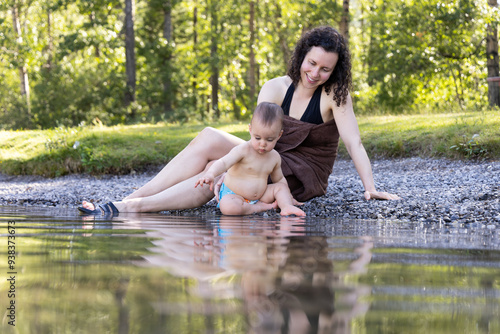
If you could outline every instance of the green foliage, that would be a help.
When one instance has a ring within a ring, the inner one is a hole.
[[[500,155],[500,109],[486,110],[484,114],[476,112],[452,113],[407,115],[391,115],[363,116],[359,117],[359,125],[362,136],[363,145],[371,157],[393,158],[418,156],[427,157],[441,157],[453,159],[474,158],[482,159],[487,158],[498,159]],[[345,149],[342,145],[338,150],[341,157],[349,158]],[[478,134],[470,144],[467,143],[474,134]],[[450,147],[458,145],[459,149]],[[464,143],[463,147],[458,143]],[[471,149],[470,155],[467,150]]]
[[[357,107],[363,112],[386,110],[391,112],[452,109],[456,106],[463,110],[487,105],[487,86],[485,80],[485,19],[490,11],[484,1],[460,0],[444,2],[437,0],[413,1],[388,1],[362,2],[364,30],[360,31],[358,39],[362,47],[358,53],[363,63],[358,65],[357,70],[367,71],[364,75],[355,75],[358,101]]]
[[[74,128],[61,127],[47,130],[0,131],[0,173],[15,174],[41,175],[50,177],[74,173],[111,174],[125,174],[163,165],[176,155],[203,129],[205,125],[192,123],[183,125],[141,125],[104,127],[96,121],[94,126],[82,126]],[[412,156],[435,157],[444,157],[454,159],[472,158],[479,159],[500,157],[500,109],[488,110],[483,114],[476,112],[413,115],[397,115],[359,116],[359,124],[364,145],[370,157],[408,157]],[[249,138],[247,122],[234,123],[212,124],[212,126],[246,140]],[[338,150],[341,157],[348,157],[345,147],[341,145]]]
[[[450,149],[453,149],[462,154],[468,159],[473,158],[477,159],[482,158],[482,159],[487,158],[488,154],[488,150],[480,143],[479,138],[479,134],[474,134],[470,139],[465,135],[462,136],[462,141],[457,144],[450,147]]]
[[[123,126],[105,127],[97,122],[94,126],[82,126],[74,128],[61,127],[47,130],[0,131],[0,173],[19,175],[29,174],[51,177],[75,173],[108,174],[127,174],[133,171],[142,171],[151,166],[158,166],[166,163],[177,154],[203,129],[204,125],[176,126],[154,125],[140,126]],[[246,124],[237,126],[223,127],[225,131],[239,135],[246,135]]]
[[[219,117],[214,111],[210,78],[217,69],[219,90],[218,110],[223,118],[247,119],[254,107],[255,97],[250,97],[250,50],[253,50],[256,64],[256,93],[269,78],[285,75],[287,64],[296,41],[305,30],[325,23],[338,28],[342,12],[342,3],[334,0],[262,0],[255,4],[255,41],[251,46],[250,33],[250,2],[245,0],[214,1],[172,0],[136,1],[135,28],[137,83],[135,103],[125,106],[124,97],[126,88],[123,2],[116,0],[71,1],[35,0],[18,2],[21,34],[17,35],[13,25],[12,1],[0,1],[0,129],[71,127],[90,123],[97,118],[106,125],[164,121],[168,122],[213,121]],[[436,0],[415,1],[411,0],[375,1],[350,1],[350,46],[353,58],[354,100],[357,113],[398,113],[480,109],[487,105],[487,85],[485,79],[485,24],[498,24],[498,10],[479,0],[458,0],[443,2]],[[30,92],[29,98],[21,94],[20,66],[26,68]],[[164,35],[165,20],[170,10],[173,36],[169,41]],[[212,38],[218,43],[213,49]]]

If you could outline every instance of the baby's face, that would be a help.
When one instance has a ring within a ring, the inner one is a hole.
[[[275,122],[270,126],[265,125],[261,122],[257,120],[253,120],[249,128],[250,133],[251,137],[251,144],[254,149],[260,154],[264,154],[273,150],[278,140],[281,136],[282,132],[281,125],[279,122]]]

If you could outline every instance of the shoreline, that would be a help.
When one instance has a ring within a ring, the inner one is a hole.
[[[481,162],[420,158],[405,158],[401,159],[372,159],[372,168],[377,190],[398,194],[402,199],[398,201],[366,201],[363,197],[363,187],[351,160],[336,160],[330,179],[327,194],[308,201],[301,207],[309,217],[345,219],[382,219],[415,222],[496,229],[500,228],[500,161],[485,161]],[[150,180],[159,170],[152,170],[146,173],[116,176],[106,175],[102,176],[72,175],[49,179],[35,176],[13,176],[0,174],[0,205],[74,208],[75,212],[83,199],[99,204],[123,198]],[[179,215],[220,214],[213,200],[200,208],[184,210],[163,211],[162,214]],[[277,212],[269,211],[258,215],[279,216]]]

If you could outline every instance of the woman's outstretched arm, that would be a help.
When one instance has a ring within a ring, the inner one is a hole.
[[[399,196],[385,192],[380,192],[376,190],[370,161],[361,140],[358,124],[353,111],[352,101],[350,95],[349,95],[345,104],[338,107],[334,104],[333,109],[334,117],[338,127],[340,136],[345,145],[359,175],[365,189],[364,196],[367,200],[372,199],[400,199]]]

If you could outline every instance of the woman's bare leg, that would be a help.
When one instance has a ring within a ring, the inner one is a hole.
[[[205,204],[214,197],[213,191],[210,191],[209,187],[194,187],[195,183],[201,176],[203,172],[188,179],[174,185],[160,192],[150,196],[135,198],[127,198],[121,201],[112,203],[117,207],[119,212],[157,212],[165,210],[179,210],[199,207]]]
[[[114,201],[112,202],[120,212],[134,212],[138,213],[143,212],[157,212],[167,210],[180,210],[184,209],[195,208],[205,204],[214,197],[214,193],[207,187],[195,187],[196,182],[206,171],[204,171],[192,177],[162,191],[153,195],[149,196],[134,198],[126,198],[120,201]],[[88,202],[84,202],[84,207],[92,210],[95,208],[93,204]]]
[[[185,148],[177,155],[151,180],[146,184],[124,199],[130,199],[150,196],[161,192],[203,171],[209,162],[219,159],[230,151],[234,147],[244,142],[243,140],[227,133],[210,127],[208,127],[203,130],[191,141],[189,145]]]
[[[166,210],[193,208],[203,205],[213,197],[213,192],[208,191],[208,187],[202,188],[194,188],[195,183],[210,162],[219,159],[230,151],[233,147],[244,142],[243,140],[227,133],[213,128],[204,128],[190,144],[168,163],[153,179],[121,201],[113,202],[120,212],[155,212]],[[92,203],[84,201],[82,207],[93,210],[95,207]]]

